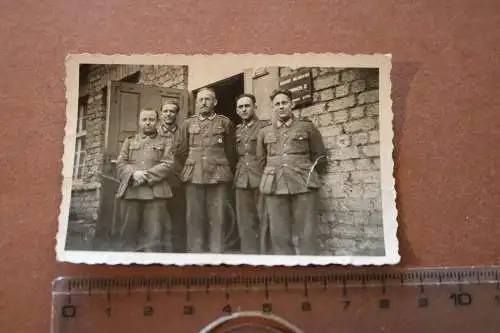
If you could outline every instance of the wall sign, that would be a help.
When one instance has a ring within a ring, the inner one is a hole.
[[[302,107],[311,104],[313,100],[312,73],[311,68],[307,68],[303,69],[300,69],[291,74],[285,76],[280,78],[279,85],[281,89],[286,89],[292,92],[292,98],[295,105],[294,109]]]
[[[267,67],[259,67],[254,69],[252,74],[252,78],[255,79],[265,75],[269,74]]]

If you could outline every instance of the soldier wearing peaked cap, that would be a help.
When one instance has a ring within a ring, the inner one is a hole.
[[[185,200],[185,193],[181,178],[182,166],[180,162],[176,159],[173,166],[173,170],[169,175],[167,179],[172,191],[172,197],[167,200],[167,205],[172,222],[171,235],[164,235],[164,239],[170,237],[172,241],[172,251],[176,253],[186,253],[186,230],[185,211],[186,207]],[[171,100],[164,103],[161,108],[160,114],[161,122],[159,123],[158,130],[159,135],[163,137],[167,146],[173,150],[178,143],[180,130],[176,122],[177,116],[180,110],[180,106],[176,101]],[[165,229],[166,232],[171,229]]]
[[[270,94],[275,118],[272,125],[264,128],[259,132],[257,143],[257,154],[261,164],[264,168],[263,174],[260,184],[260,190],[265,196],[267,210],[269,214],[269,222],[272,250],[274,254],[290,255],[294,254],[307,255],[317,255],[316,231],[318,208],[318,190],[321,185],[318,172],[324,170],[326,159],[326,151],[320,133],[312,122],[296,118],[292,112],[293,105],[291,92],[284,90],[278,90]]]
[[[120,183],[116,196],[124,200],[125,206],[125,214],[123,224],[120,231],[121,238],[124,243],[122,250],[136,251],[157,252],[161,251],[164,246],[169,252],[171,248],[170,238],[162,239],[163,228],[167,229],[166,234],[169,234],[170,220],[165,201],[172,196],[172,191],[167,181],[167,177],[173,168],[173,156],[163,137],[157,134],[156,126],[159,118],[156,110],[150,109],[142,109],[139,116],[139,133],[125,140],[121,148],[117,161],[117,172]]]
[[[236,213],[239,233],[241,244],[241,251],[246,254],[257,254],[265,252],[265,235],[261,235],[261,226],[266,218],[264,202],[259,190],[259,186],[263,170],[256,156],[257,136],[260,129],[270,124],[270,122],[265,120],[260,120],[255,113],[256,107],[256,100],[254,95],[250,94],[242,94],[237,99],[236,112],[243,122],[236,127],[236,145],[238,157],[234,180],[236,205]]]
[[[177,155],[184,165],[181,176],[182,181],[186,183],[186,198],[187,244],[188,252],[195,253],[207,252],[222,253],[225,249],[225,226],[229,195],[229,187],[233,177],[235,161],[234,136],[234,126],[229,118],[215,113],[215,107],[217,100],[213,90],[205,88],[197,92],[196,100],[197,114],[187,119],[183,124],[180,130],[180,138]]]

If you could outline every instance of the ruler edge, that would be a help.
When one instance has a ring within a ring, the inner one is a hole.
[[[438,278],[437,284],[464,283],[464,284],[472,282],[460,279],[477,278],[477,283],[481,283],[479,276],[483,275],[495,277],[487,281],[500,283],[500,265],[493,265],[489,266],[460,266],[392,268],[386,269],[378,267],[356,268],[351,270],[341,269],[328,270],[320,267],[316,273],[311,267],[293,271],[274,271],[262,274],[251,273],[216,273],[187,275],[183,274],[179,275],[158,274],[108,275],[68,275],[58,276],[53,279],[51,285],[52,296],[61,293],[61,284],[71,295],[71,289],[85,290],[87,288],[78,288],[74,286],[78,284],[87,284],[93,288],[102,290],[114,288],[113,282],[131,282],[131,288],[143,287],[148,289],[156,282],[161,281],[172,282],[176,281],[175,285],[186,286],[203,286],[207,285],[228,286],[233,282],[239,284],[246,283],[253,286],[286,281],[292,284],[299,284],[321,282],[321,280],[338,281],[339,286],[349,281],[362,281],[363,283],[373,281],[384,284],[389,281],[398,281],[402,284],[412,285],[404,281],[416,281],[415,283],[424,285],[435,284]],[[103,288],[95,287],[99,283],[103,284]],[[435,282],[425,282],[431,279]],[[444,283],[442,277],[446,278]]]

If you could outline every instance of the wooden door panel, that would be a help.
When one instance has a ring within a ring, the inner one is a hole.
[[[176,121],[180,124],[189,114],[188,91],[183,89],[169,88],[121,82],[111,82],[110,91],[113,93],[110,99],[108,131],[107,140],[106,153],[112,155],[117,153],[121,144],[125,138],[136,133],[138,129],[138,121],[139,111],[144,108],[153,108],[159,111],[162,103],[170,99],[177,101],[180,105],[180,111]],[[119,126],[116,125],[118,121]]]
[[[137,129],[137,123],[138,111],[140,107],[141,101],[141,95],[137,93],[123,92],[120,95],[119,117],[120,121],[118,129],[121,131],[135,132]]]

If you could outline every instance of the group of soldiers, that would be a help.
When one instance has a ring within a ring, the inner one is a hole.
[[[135,251],[189,253],[223,253],[227,251],[227,220],[233,210],[230,198],[234,190],[234,210],[240,245],[240,253],[246,254],[317,255],[316,229],[318,208],[318,190],[321,185],[319,174],[325,169],[326,153],[320,133],[311,121],[294,117],[292,95],[288,90],[275,90],[270,96],[273,112],[272,121],[258,119],[256,114],[257,102],[253,94],[243,94],[236,99],[236,112],[243,122],[236,126],[225,116],[215,113],[217,99],[213,89],[201,88],[196,95],[196,113],[179,125],[175,124],[180,105],[173,101],[167,101],[160,110],[144,109],[140,111],[138,133],[124,141],[117,159],[117,172],[120,183],[117,194],[124,204],[124,214],[120,231],[122,249]]]

